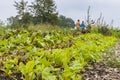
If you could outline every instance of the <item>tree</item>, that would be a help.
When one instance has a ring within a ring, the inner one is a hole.
[[[13,17],[13,16],[7,19],[8,23],[8,25],[12,28],[19,28],[21,24],[20,25],[20,21],[18,17],[19,16]]]
[[[35,0],[34,4],[33,2],[31,6],[32,8],[34,13],[34,17],[38,24],[39,23],[47,23],[56,24],[58,19],[56,18],[58,18],[57,15],[56,8],[55,4],[53,0]]]
[[[27,11],[27,2],[28,4],[27,0],[26,2],[23,0],[19,1],[21,2],[16,2],[15,0],[14,4],[15,2],[14,6],[16,7],[17,12],[19,16],[19,18],[22,18],[23,16],[23,14],[24,16]]]
[[[71,18],[67,18],[66,20],[67,22],[67,26],[70,27],[74,28],[75,24],[73,20]]]
[[[59,17],[59,26],[66,27],[72,27],[73,28],[75,23],[74,22],[71,18],[66,18],[65,16],[61,15]]]
[[[56,12],[56,8],[55,4],[53,0],[35,0],[34,3],[33,1],[31,5],[28,5],[28,2],[24,0],[19,1],[21,2],[16,1],[15,0],[14,5],[16,9],[18,14],[14,17],[12,17],[8,19],[10,26],[14,26],[15,28],[15,24],[17,27],[18,25],[21,26],[25,27],[29,25],[31,23],[35,24],[44,23],[57,24],[58,22],[58,13]]]
[[[18,27],[22,26],[25,27],[29,24],[30,24],[32,20],[32,15],[29,13],[28,8],[28,4],[27,6],[28,2],[26,1],[22,0],[19,2],[15,1],[14,4],[15,7],[17,11],[18,15],[17,15],[14,17],[12,17],[8,19],[9,23],[10,24],[11,24],[12,27],[15,26],[13,27],[17,26],[15,27],[20,26]],[[12,23],[10,23],[10,22],[11,22]]]
[[[67,26],[66,23],[66,17],[62,15],[60,15],[59,18],[59,26],[66,27]]]
[[[4,23],[1,19],[0,21],[0,27],[3,27],[4,25]]]

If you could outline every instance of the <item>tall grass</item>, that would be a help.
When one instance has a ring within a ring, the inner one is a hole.
[[[110,36],[114,36],[118,38],[120,38],[120,29],[118,28],[112,28],[108,26],[92,26],[91,31],[91,33],[101,33],[103,35]]]
[[[43,32],[54,30],[60,30],[64,29],[60,27],[55,25],[54,26],[49,24],[41,24],[37,25],[32,25],[28,26],[27,30],[28,29],[30,31],[38,31],[39,30]]]

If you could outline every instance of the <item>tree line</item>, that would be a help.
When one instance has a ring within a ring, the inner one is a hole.
[[[8,21],[9,26],[12,28],[19,28],[20,26],[25,27],[26,27],[31,24],[37,25],[38,24],[42,24],[40,23],[44,24],[48,23],[48,24],[61,26],[64,27],[74,27],[74,21],[70,18],[65,17],[67,16],[60,15],[59,17],[57,10],[56,10],[57,8],[54,0],[33,0],[35,1],[30,3],[32,4],[28,4],[28,1],[22,0],[20,1],[14,1],[14,7],[15,7],[17,11],[17,14],[14,18],[13,16],[7,19]]]

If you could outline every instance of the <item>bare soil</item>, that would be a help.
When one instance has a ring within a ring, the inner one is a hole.
[[[85,72],[83,72],[83,76],[82,79],[85,80],[120,80],[120,40],[115,47],[111,49],[112,54],[110,57],[110,55],[104,58],[102,62],[96,63],[90,63],[90,66],[92,67],[87,67],[85,68]]]

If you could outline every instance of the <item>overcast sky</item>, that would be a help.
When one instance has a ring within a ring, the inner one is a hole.
[[[100,16],[100,13],[102,13],[106,22],[109,23],[110,23],[112,19],[114,20],[114,24],[115,26],[119,26],[120,24],[120,0],[55,0],[55,2],[57,6],[57,10],[59,13],[60,16],[61,14],[71,18],[75,21],[78,19],[83,20],[85,20],[87,12],[88,7],[90,4],[91,8],[90,13],[92,19],[95,20]],[[19,0],[1,0],[0,3],[0,19],[4,21],[11,16],[15,16],[16,15],[16,11],[13,5],[14,3],[14,1],[21,1]],[[35,0],[28,0],[30,2]]]

